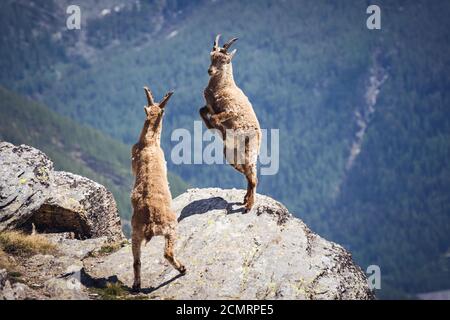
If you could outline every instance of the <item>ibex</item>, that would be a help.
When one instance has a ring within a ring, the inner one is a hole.
[[[256,164],[261,142],[261,129],[257,118],[252,106],[247,97],[243,92],[236,84],[233,77],[232,60],[237,50],[228,53],[229,48],[238,38],[232,38],[220,48],[219,43],[220,35],[217,35],[210,55],[211,59],[211,64],[208,70],[210,77],[208,85],[204,91],[204,95],[207,105],[200,109],[200,115],[208,129],[217,129],[221,134],[224,145],[224,153],[227,160],[234,168],[245,175],[248,183],[247,192],[244,198],[245,211],[248,212],[253,207],[257,183],[257,171]]]
[[[143,241],[149,242],[152,237],[161,235],[166,238],[164,256],[180,273],[186,273],[186,268],[174,256],[174,244],[176,237],[177,216],[171,208],[171,195],[168,184],[166,163],[163,151],[160,146],[163,114],[167,103],[173,92],[167,93],[160,103],[155,103],[151,91],[146,87],[144,88],[147,98],[147,104],[144,108],[146,115],[146,119],[138,141],[132,148],[132,172],[136,176],[134,188],[131,195],[131,200],[133,208],[132,223],[132,245],[134,276],[133,290],[139,290],[141,285],[141,246]]]

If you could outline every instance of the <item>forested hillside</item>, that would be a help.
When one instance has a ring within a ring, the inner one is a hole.
[[[168,153],[176,142],[170,142],[170,133],[177,128],[185,128],[193,132],[193,120],[199,120],[198,109],[204,104],[202,92],[208,81],[209,52],[215,34],[222,33],[225,38],[236,36],[241,39],[234,45],[238,50],[234,60],[235,80],[251,100],[263,128],[280,129],[280,167],[277,175],[260,177],[258,192],[269,195],[281,201],[319,233],[348,247],[363,268],[378,263],[382,273],[382,297],[409,297],[419,292],[450,288],[447,252],[450,248],[450,190],[449,186],[450,126],[450,66],[450,1],[377,1],[382,10],[382,30],[366,29],[367,1],[314,1],[310,0],[212,1],[98,1],[84,0],[79,2],[84,13],[81,31],[65,30],[65,1],[6,2],[1,4],[1,70],[0,85],[42,101],[53,110],[76,121],[96,128],[128,145],[134,142],[142,123],[143,85],[150,85],[158,99],[169,89],[175,90],[165,118],[163,146]],[[245,180],[229,166],[175,165],[168,159],[169,169],[194,186],[243,187]]]
[[[129,148],[125,145],[104,135],[100,132],[91,128],[77,124],[65,117],[58,115],[42,105],[19,96],[0,87],[0,140],[6,141],[16,144],[27,144],[43,150],[53,160],[57,170],[63,170],[79,174],[90,178],[106,186],[113,193],[118,205],[119,213],[125,221],[130,220],[131,211],[130,194],[133,181],[131,175]],[[177,196],[186,190],[187,186],[178,176],[169,174],[172,196]],[[129,229],[124,229],[128,233]]]

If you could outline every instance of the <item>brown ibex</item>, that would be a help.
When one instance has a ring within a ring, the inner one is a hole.
[[[200,115],[208,129],[216,129],[220,132],[224,145],[224,155],[230,165],[240,172],[245,175],[248,183],[247,192],[244,198],[245,211],[248,212],[253,207],[257,183],[257,159],[259,152],[261,141],[261,130],[258,120],[251,104],[247,97],[243,92],[236,84],[233,77],[232,59],[237,51],[228,52],[229,47],[238,39],[234,38],[225,43],[223,47],[219,47],[219,41],[220,35],[217,35],[210,55],[211,59],[211,64],[208,70],[210,77],[208,85],[204,91],[204,95],[207,105],[200,109]]]
[[[165,246],[164,257],[181,273],[185,273],[186,269],[174,256],[174,243],[176,238],[177,216],[171,208],[171,195],[168,184],[166,163],[163,150],[160,146],[163,113],[165,107],[173,92],[167,93],[160,103],[155,103],[151,91],[146,87],[144,88],[147,98],[147,106],[144,107],[146,118],[139,140],[132,148],[132,170],[136,177],[134,188],[131,195],[133,209],[132,222],[132,244],[134,276],[133,290],[139,290],[141,285],[141,263],[140,259],[141,253],[141,246],[143,241],[149,242],[152,237],[161,235],[165,237]]]

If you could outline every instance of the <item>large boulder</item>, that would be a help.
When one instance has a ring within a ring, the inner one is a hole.
[[[33,214],[38,209],[42,206],[49,196],[49,191],[52,181],[53,163],[44,153],[34,148],[25,145],[15,146],[6,142],[0,142],[0,231],[15,228],[26,222]]]
[[[103,186],[91,180],[81,176],[66,172],[53,172],[53,183],[51,187],[51,193],[44,203],[35,213],[32,217],[29,222],[34,224],[39,232],[61,232],[70,231],[75,233],[76,237],[81,239],[94,238],[105,236],[113,240],[123,240],[123,235],[121,229],[121,222],[113,195]]]
[[[249,213],[243,215],[241,202],[245,194],[244,190],[200,189],[192,189],[173,200],[173,208],[179,216],[178,239],[176,243],[176,256],[187,266],[187,274],[181,277],[163,258],[164,240],[160,237],[152,239],[142,250],[142,277],[144,292],[149,298],[160,299],[372,299],[373,295],[369,289],[364,272],[352,261],[350,253],[335,243],[328,241],[313,233],[300,219],[293,217],[283,205],[267,196],[257,195],[255,205]],[[118,251],[100,260],[94,258],[85,260],[86,271],[94,278],[107,278],[113,275],[129,287],[132,283],[132,255],[130,246],[126,246]]]
[[[93,238],[105,236],[112,241],[118,241],[124,239],[120,219],[115,201],[111,193],[103,186],[91,180],[71,173],[53,170],[53,163],[45,154],[34,148],[25,145],[15,146],[6,142],[0,142],[0,231],[7,229],[30,228],[34,224],[38,232],[73,232],[76,237],[80,239]]]

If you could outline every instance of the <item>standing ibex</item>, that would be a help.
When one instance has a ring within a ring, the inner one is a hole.
[[[142,240],[150,241],[153,236],[163,235],[166,239],[164,256],[181,274],[187,270],[174,256],[174,244],[176,236],[177,216],[171,208],[171,195],[168,184],[166,163],[163,151],[160,146],[163,113],[166,105],[173,92],[167,93],[160,103],[155,103],[151,91],[145,87],[148,104],[144,107],[146,118],[139,140],[132,148],[132,169],[136,178],[134,188],[131,195],[131,200],[133,208],[132,225],[132,247],[134,262],[134,279],[133,290],[139,290],[141,283],[140,273],[141,265],[140,259]]]
[[[244,200],[245,209],[247,213],[251,209],[254,203],[257,181],[257,171],[256,164],[261,142],[261,131],[259,123],[251,104],[246,96],[242,91],[235,83],[233,76],[233,70],[231,61],[236,51],[228,52],[229,47],[238,39],[235,37],[220,47],[219,42],[220,35],[217,35],[211,53],[211,64],[208,70],[210,77],[208,85],[204,91],[204,95],[206,102],[206,106],[200,109],[200,114],[205,124],[208,129],[217,129],[221,134],[224,145],[224,153],[227,160],[235,169],[244,174],[248,182],[247,191]]]

